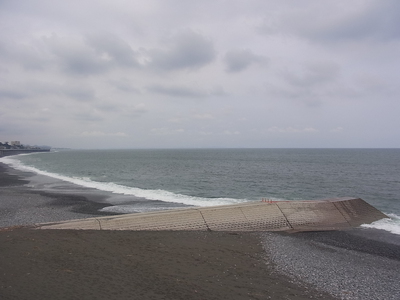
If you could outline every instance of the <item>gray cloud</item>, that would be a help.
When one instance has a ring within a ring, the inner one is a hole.
[[[71,116],[73,116],[73,119],[78,121],[85,122],[89,122],[96,123],[104,121],[105,119],[102,115],[96,112],[86,112],[85,111],[81,112],[75,113]]]
[[[129,136],[125,133],[121,132],[109,133],[111,132],[93,131],[85,131],[81,133],[80,132],[80,136],[87,137],[114,137],[112,136],[122,137]]]
[[[121,113],[123,115],[130,117],[134,116],[135,117],[140,116],[148,112],[149,111],[144,103],[139,103],[135,104],[130,104],[126,105]]]
[[[192,88],[185,87],[181,86],[170,86],[156,85],[152,85],[147,88],[148,91],[173,97],[200,98],[208,96],[209,94],[203,91]]]
[[[1,122],[0,133],[2,133],[4,141],[8,141],[13,140],[12,137],[15,136],[23,136],[27,134],[30,134],[35,131],[36,127],[35,125],[31,123],[27,124],[28,123],[22,123],[16,120],[2,120]]]
[[[135,87],[134,83],[125,78],[121,78],[117,80],[111,80],[109,83],[116,89],[123,92],[128,93],[140,94],[141,93],[139,89]]]
[[[267,59],[265,57],[258,55],[253,54],[250,50],[237,50],[235,51],[230,51],[226,53],[224,57],[224,61],[227,65],[226,70],[228,72],[239,72],[244,70],[252,64],[254,63],[263,64],[267,63]]]
[[[192,31],[186,31],[166,41],[165,46],[161,49],[154,49],[149,51],[151,58],[151,66],[152,66],[158,69],[170,70],[183,69],[198,69],[208,64],[214,60],[216,53],[212,41],[200,34]]]
[[[55,63],[59,65],[63,71],[77,75],[83,75],[98,74],[107,71],[110,67],[110,63],[107,58],[100,54],[94,49],[85,43],[82,39],[70,38],[65,37],[61,38],[53,34],[51,37],[45,37],[44,40],[54,57]]]
[[[48,66],[49,62],[49,57],[45,50],[39,42],[35,41],[28,45],[22,44],[18,44],[14,42],[10,42],[2,48],[0,45],[0,54],[10,62],[20,65],[28,70],[43,70]]]
[[[228,95],[221,86],[215,86],[209,89],[186,86],[170,85],[154,84],[156,85],[151,85],[147,87],[147,91],[153,93],[165,95],[170,97],[189,98],[202,98],[214,96],[219,97]]]
[[[66,86],[59,90],[63,93],[72,99],[80,101],[89,101],[95,99],[95,94],[94,90],[88,87],[76,85],[72,85],[74,86]]]
[[[88,85],[81,84],[77,83],[67,83],[61,84],[50,80],[46,81],[41,81],[34,79],[30,79],[19,82],[13,83],[7,88],[0,88],[0,98],[9,99],[31,99],[37,97],[44,97],[51,96],[56,97],[61,96],[65,96],[72,100],[83,101],[89,101],[95,99],[95,91]]]
[[[270,15],[260,28],[263,33],[272,34],[279,32],[292,34],[316,41],[328,43],[341,42],[353,42],[357,40],[396,40],[400,38],[400,5],[399,1],[393,0],[385,1],[361,1],[352,5],[344,5],[343,1],[338,1],[334,4],[326,5],[321,2],[309,2],[309,6],[297,6],[287,7],[287,13],[282,15],[278,20],[276,16]]]
[[[320,31],[316,30],[313,36],[326,40],[347,40],[362,39],[385,40],[400,39],[400,2],[395,0],[389,0],[387,1],[381,1],[373,2],[363,10],[349,14],[337,23],[327,24]]]
[[[318,85],[324,83],[330,82],[335,80],[338,76],[340,67],[336,64],[328,62],[315,62],[306,64],[303,70],[301,70],[300,74],[293,71],[285,71],[284,76],[285,80],[292,85],[305,87]]]
[[[141,147],[326,147],[400,147],[398,130],[400,123],[398,116],[400,89],[398,84],[400,21],[400,2],[396,0],[375,0],[361,1],[331,0],[319,1],[231,0],[228,7],[223,0],[197,2],[178,0],[127,1],[73,0],[66,2],[36,0],[32,1],[0,1],[0,18],[3,29],[0,33],[0,126],[2,138],[30,144],[49,144],[53,146],[85,148],[111,147],[107,139],[112,139],[112,146],[120,148]]]
[[[49,66],[50,60],[49,54],[43,46],[40,40],[33,39],[30,44],[21,43],[5,38],[6,40],[0,41],[0,56],[9,64],[17,65],[22,67],[27,70],[42,70]]]
[[[127,42],[113,34],[109,33],[107,34],[93,34],[86,37],[88,45],[94,48],[98,55],[103,56],[107,59],[114,61],[118,64],[124,67],[137,67],[140,65],[135,58],[136,54]]]
[[[85,75],[101,73],[117,66],[128,67],[139,67],[136,57],[136,53],[127,42],[113,34],[101,33],[103,34],[93,34],[82,36],[71,36],[54,34],[32,39],[29,43],[18,43],[14,41],[4,42],[0,42],[0,54],[9,61],[20,65],[29,70],[44,70],[50,68],[55,65],[68,73]]]
[[[17,100],[18,99],[22,99],[28,97],[28,95],[27,93],[23,91],[19,91],[15,89],[1,89],[0,87],[0,99],[13,99]]]

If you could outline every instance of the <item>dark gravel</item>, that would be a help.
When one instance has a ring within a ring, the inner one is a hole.
[[[400,299],[400,256],[399,237],[383,231],[359,228],[348,231],[316,232],[290,234],[270,233],[263,233],[263,240],[264,248],[270,258],[275,264],[278,272],[290,275],[295,281],[308,283],[323,291],[342,299],[383,300]],[[373,238],[378,234],[380,238]]]

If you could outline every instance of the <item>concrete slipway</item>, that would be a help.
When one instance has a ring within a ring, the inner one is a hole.
[[[233,205],[210,207],[202,207],[146,213],[138,213],[114,216],[92,218],[36,225],[38,229],[66,229],[97,230],[154,230],[158,231],[162,230],[239,231],[313,231],[343,229],[358,226],[362,224],[374,222],[387,216],[360,198],[335,198],[324,200],[296,201],[270,201],[250,202]]]

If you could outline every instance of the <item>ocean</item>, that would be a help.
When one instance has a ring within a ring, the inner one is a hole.
[[[366,226],[386,230],[400,235],[400,149],[136,149],[134,150],[65,150],[14,156],[1,158],[0,161],[8,164],[17,169],[34,172],[83,186],[132,197],[124,197],[104,208],[104,211],[119,213],[130,213],[191,206],[211,206],[256,201],[266,198],[276,201],[283,200],[313,200],[340,197],[360,197],[391,217]],[[138,198],[147,199],[145,207],[132,204]]]

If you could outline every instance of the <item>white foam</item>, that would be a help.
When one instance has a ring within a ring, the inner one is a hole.
[[[376,221],[370,224],[365,224],[361,225],[362,227],[369,228],[381,229],[382,230],[388,231],[394,234],[400,235],[400,216],[399,216],[395,214],[388,213],[390,214],[386,214],[391,218],[387,218]]]
[[[70,177],[37,169],[33,167],[24,165],[19,160],[9,157],[2,157],[0,161],[9,165],[16,169],[24,171],[28,171],[47,176],[78,185],[86,187],[123,195],[130,195],[151,200],[156,200],[195,206],[210,206],[223,205],[247,202],[248,200],[244,199],[222,198],[206,198],[190,196],[181,194],[177,194],[167,191],[158,189],[156,190],[148,190],[120,185],[110,182],[101,182],[93,181],[89,178],[85,177]]]
[[[123,214],[138,213],[143,212],[160,211],[165,210],[176,209],[176,207],[167,208],[163,208],[155,207],[157,208],[148,207],[144,207],[138,208],[132,205],[118,205],[114,206],[108,206],[101,209],[99,210],[104,212],[119,213]]]

